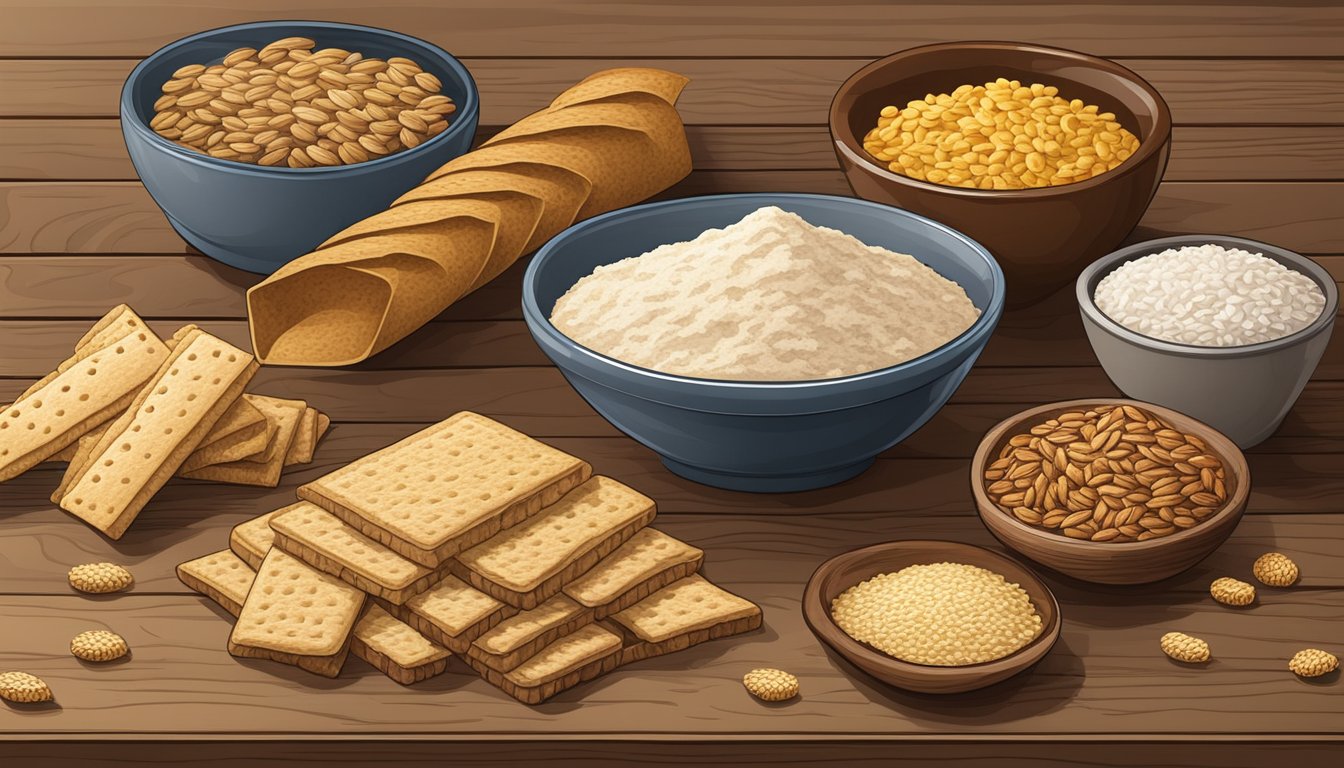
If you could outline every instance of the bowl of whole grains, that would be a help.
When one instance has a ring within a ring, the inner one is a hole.
[[[441,48],[416,38],[377,28],[325,22],[277,21],[244,24],[202,32],[167,45],[136,65],[121,91],[120,118],[126,146],[140,179],[176,231],[191,245],[218,261],[253,272],[268,273],[314,248],[341,228],[382,210],[435,169],[471,148],[478,119],[478,89],[464,65]]]
[[[983,243],[998,259],[1007,277],[1009,307],[1034,303],[1068,284],[1088,262],[1115,247],[1129,234],[1145,212],[1165,171],[1171,136],[1170,110],[1156,89],[1132,71],[1107,60],[1072,51],[1011,42],[957,42],[915,47],[876,61],[859,70],[840,87],[830,107],[829,123],[836,154],[855,195],[910,210],[950,225]]]
[[[1276,431],[1302,392],[1327,348],[1339,307],[1338,289],[1332,274],[1311,259],[1283,248],[1243,238],[1212,235],[1181,235],[1133,244],[1103,257],[1083,271],[1075,288],[1085,330],[1097,357],[1112,382],[1127,396],[1173,408],[1215,427],[1245,449],[1260,443]]]
[[[804,620],[819,639],[843,658],[884,683],[923,693],[957,693],[990,686],[1026,670],[1045,657],[1058,638],[1062,623],[1058,604],[1047,585],[1027,567],[1007,556],[972,545],[939,540],[906,540],[879,544],[848,552],[821,563],[808,582],[803,598]]]
[[[741,194],[677,199],[621,209],[574,225],[538,250],[523,279],[523,314],[534,339],[580,395],[614,426],[658,453],[671,472],[708,485],[746,491],[797,491],[840,483],[866,470],[878,455],[923,425],[952,395],[981,353],[1002,311],[1002,276],[989,253],[961,234],[915,214],[852,198],[797,194]]]
[[[1040,564],[1084,581],[1108,584],[1137,584],[1158,581],[1194,566],[1224,542],[1241,519],[1249,493],[1251,476],[1243,453],[1227,436],[1193,418],[1160,406],[1132,400],[1095,398],[1047,404],[1025,410],[997,424],[984,436],[971,462],[970,484],[981,520],[1002,543]]]

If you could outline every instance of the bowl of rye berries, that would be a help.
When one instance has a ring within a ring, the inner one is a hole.
[[[1139,401],[1119,399],[1089,399],[1053,403],[1029,409],[1000,422],[985,435],[972,460],[971,486],[981,520],[1002,543],[1044,566],[1085,581],[1108,584],[1135,584],[1159,581],[1192,567],[1224,542],[1242,517],[1250,488],[1250,473],[1244,456],[1235,443],[1215,429],[1175,411]]]

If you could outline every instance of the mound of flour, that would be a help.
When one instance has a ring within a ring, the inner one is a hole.
[[[814,380],[852,375],[899,364],[933,350],[964,332],[980,315],[961,287],[909,256],[866,244],[840,231],[811,225],[797,214],[766,206],[728,227],[708,230],[692,241],[664,245],[642,255],[600,267],[576,283],[556,304],[550,319],[557,329],[585,347],[634,365],[687,377],[753,381]]]

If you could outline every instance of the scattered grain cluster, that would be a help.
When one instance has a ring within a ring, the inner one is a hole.
[[[1222,577],[1213,581],[1210,586],[1210,594],[1218,602],[1230,606],[1241,607],[1249,605],[1255,600],[1256,594],[1255,587],[1249,583],[1230,577]]]
[[[304,37],[290,37],[270,43],[259,50],[239,47],[214,65],[193,64],[179,68],[162,88],[163,94],[154,104],[155,116],[149,125],[156,133],[185,147],[217,158],[262,165],[300,168],[360,163],[416,146],[445,130],[456,107],[448,96],[440,94],[441,81],[412,60],[394,56],[385,61],[337,48],[314,50],[315,42]]]
[[[71,568],[68,573],[68,581],[72,588],[85,593],[102,594],[119,591],[130,586],[133,581],[133,576],[128,570],[114,563],[101,562],[78,565]]]
[[[53,697],[51,690],[43,680],[28,673],[16,671],[0,672],[0,699],[16,703],[37,703],[51,701]]]
[[[832,616],[837,625],[853,638],[895,658],[914,663],[938,666],[960,666],[991,661],[1010,655],[1034,640],[1042,631],[1042,621],[1025,590],[996,573],[973,565],[944,562],[934,564],[909,566],[897,572],[880,574],[848,589],[832,601]]]
[[[1339,659],[1334,655],[1321,649],[1309,648],[1296,653],[1289,662],[1289,669],[1296,674],[1303,677],[1318,677],[1330,673],[1339,667]]]
[[[1260,581],[1268,586],[1285,587],[1292,585],[1299,578],[1299,569],[1295,562],[1282,553],[1276,552],[1270,552],[1259,557],[1253,564],[1253,574]]]
[[[1005,190],[1057,186],[1096,177],[1119,166],[1137,150],[1140,140],[1117,122],[1115,115],[1077,99],[1067,100],[1059,96],[1059,88],[1038,83],[1023,85],[1020,81],[1001,78],[982,86],[962,85],[949,94],[930,94],[907,103],[905,107],[888,106],[882,109],[877,125],[862,139],[865,150],[895,173],[939,184],[986,190]]]
[[[784,701],[799,695],[799,682],[796,676],[782,670],[771,668],[761,668],[749,671],[743,678],[744,686],[752,696],[763,701],[774,702]]]
[[[1177,632],[1170,632],[1163,635],[1160,640],[1160,646],[1163,652],[1172,659],[1186,663],[1204,663],[1210,661],[1211,653],[1208,643],[1202,639]]]
[[[125,656],[130,650],[124,638],[113,632],[105,630],[91,630],[80,633],[72,639],[70,646],[71,654],[80,659],[93,662],[105,662],[115,660]]]

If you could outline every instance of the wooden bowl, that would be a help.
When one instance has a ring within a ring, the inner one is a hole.
[[[809,580],[803,598],[803,612],[806,623],[820,640],[850,662],[882,682],[904,689],[927,693],[958,693],[986,687],[1024,671],[1044,657],[1058,639],[1061,623],[1059,605],[1049,589],[1032,571],[1012,558],[973,545],[941,540],[905,540],[879,544],[841,554],[822,563]],[[1042,633],[1027,645],[1010,655],[993,661],[970,665],[947,667],[918,664],[897,659],[849,636],[832,619],[830,608],[832,601],[847,589],[875,575],[898,571],[910,565],[953,562],[981,567],[993,571],[1018,584],[1026,591],[1042,621]]]
[[[1075,279],[1087,264],[1116,248],[1143,216],[1163,175],[1170,152],[1171,112],[1158,91],[1134,72],[1111,61],[1068,50],[1011,42],[951,42],[912,48],[875,61],[853,74],[839,89],[830,107],[829,124],[837,157],[856,196],[899,207],[933,218],[975,239],[993,253],[1006,276],[1008,306],[1020,306],[1041,300]],[[925,182],[893,172],[863,149],[862,138],[875,124],[883,106],[902,106],[929,93],[949,93],[962,84],[984,84],[1000,77],[1057,86],[1063,98],[1076,98],[1114,113],[1121,124],[1140,138],[1140,149],[1120,166],[1095,178],[1061,186],[1022,190],[982,191]]]
[[[997,424],[983,438],[971,462],[971,486],[981,520],[1003,544],[1036,562],[1080,580],[1104,584],[1140,584],[1162,580],[1194,566],[1224,542],[1236,526],[1245,509],[1250,486],[1250,474],[1244,455],[1234,442],[1210,426],[1175,411],[1149,403],[1125,399],[1089,398],[1048,404],[1025,410]],[[1071,539],[1043,528],[1027,525],[989,499],[983,480],[984,468],[994,460],[1008,439],[1040,422],[1069,411],[1084,409],[1098,405],[1133,405],[1162,418],[1178,430],[1201,438],[1223,463],[1229,492],[1227,503],[1205,522],[1162,538],[1142,542],[1110,543]]]

